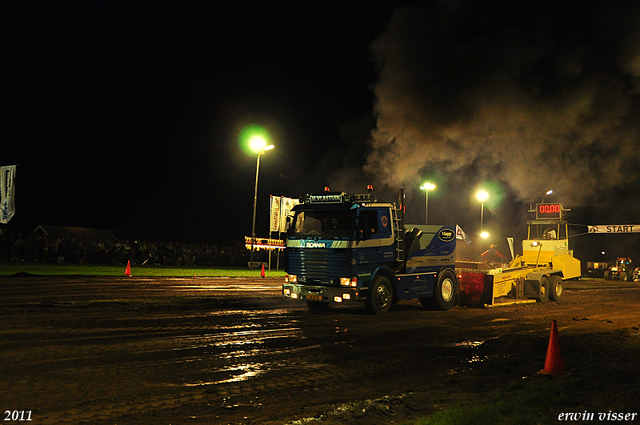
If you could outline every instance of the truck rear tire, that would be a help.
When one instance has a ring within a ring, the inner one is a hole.
[[[370,288],[369,296],[367,297],[366,304],[368,310],[376,314],[384,314],[389,311],[393,303],[393,295],[391,283],[387,277],[383,276],[377,276],[373,282]]]
[[[563,291],[563,283],[561,277],[557,275],[553,275],[549,280],[549,298],[553,301],[560,301]]]
[[[626,272],[621,272],[619,278],[621,282],[627,282],[628,280],[628,276]]]
[[[421,303],[426,309],[448,310],[454,306],[457,294],[457,282],[454,273],[449,270],[446,270],[441,273],[435,288],[433,296],[419,299]]]

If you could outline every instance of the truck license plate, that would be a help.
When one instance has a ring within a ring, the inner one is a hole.
[[[308,294],[307,297],[308,300],[315,301],[322,301],[323,299],[322,295]]]

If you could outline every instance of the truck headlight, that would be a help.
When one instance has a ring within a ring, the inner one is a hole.
[[[352,277],[354,278],[340,278],[340,284],[341,286],[356,287],[357,285],[357,277]]]
[[[286,275],[285,278],[285,282],[290,283],[297,283],[297,276],[295,275]]]

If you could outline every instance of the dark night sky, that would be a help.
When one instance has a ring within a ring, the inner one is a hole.
[[[243,126],[255,123],[267,128],[276,147],[263,157],[259,181],[258,236],[267,236],[269,194],[296,197],[329,185],[335,190],[359,191],[367,183],[374,183],[380,198],[393,201],[397,187],[407,187],[409,220],[424,220],[424,195],[417,187],[428,176],[436,181],[439,189],[430,195],[430,222],[457,222],[473,237],[479,226],[479,206],[472,193],[489,180],[495,195],[485,206],[485,222],[497,235],[521,237],[528,205],[539,200],[538,193],[551,187],[556,190],[555,200],[573,209],[568,221],[580,224],[639,224],[640,10],[634,2],[615,2],[615,6],[573,1],[291,2],[241,1],[24,1],[0,5],[2,105],[0,165],[19,164],[16,185],[16,214],[9,226],[29,231],[41,224],[119,229],[121,237],[232,244],[250,233],[256,158],[242,150],[237,139]],[[603,249],[614,255],[640,255],[639,238],[633,235],[602,236],[578,236],[571,244],[590,261]]]

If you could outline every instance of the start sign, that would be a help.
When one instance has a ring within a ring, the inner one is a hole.
[[[588,225],[588,233],[606,233],[610,234],[615,233],[640,233],[640,225]]]

